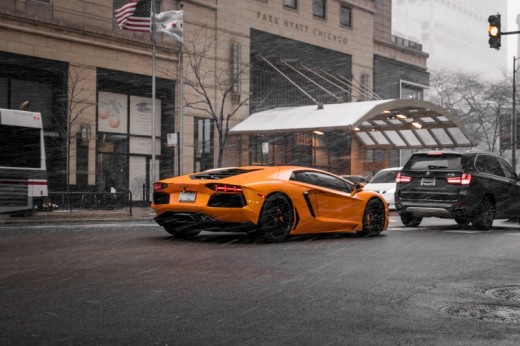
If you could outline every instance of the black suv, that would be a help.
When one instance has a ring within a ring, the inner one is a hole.
[[[470,222],[477,228],[487,230],[491,228],[494,220],[504,218],[517,219],[520,213],[520,184],[518,176],[510,165],[501,157],[487,152],[467,151],[439,150],[441,151],[423,151],[413,154],[396,178],[395,204],[404,225],[412,227],[418,226],[424,217],[453,218],[460,226],[467,226]]]

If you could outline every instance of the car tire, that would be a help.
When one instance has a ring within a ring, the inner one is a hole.
[[[491,228],[494,220],[495,212],[495,205],[493,201],[489,196],[485,196],[480,203],[478,215],[474,218],[472,222],[475,227],[481,230],[487,231]]]
[[[281,242],[287,238],[294,224],[295,219],[295,215],[291,201],[285,194],[280,193],[276,193],[267,197],[262,208],[261,214],[259,218],[259,224],[258,234],[261,239],[268,242]]]
[[[382,201],[376,198],[369,200],[365,208],[363,219],[363,230],[357,233],[360,235],[365,236],[377,236],[383,231],[385,223],[385,209],[384,205]]]
[[[406,213],[401,213],[403,214],[399,214],[400,216],[401,221],[405,227],[415,227],[419,226],[422,221],[422,217],[414,216],[412,214]]]
[[[183,239],[191,238],[196,236],[202,231],[200,230],[179,230],[174,227],[169,227],[163,226],[166,231],[168,233],[176,238]]]

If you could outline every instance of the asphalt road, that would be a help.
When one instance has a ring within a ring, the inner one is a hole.
[[[520,228],[517,223],[496,222],[496,227],[488,232],[457,228],[453,222],[434,219],[417,228],[405,228],[393,217],[390,229],[380,237],[362,238],[351,234],[295,237],[281,244],[266,244],[255,242],[244,235],[203,233],[193,240],[175,240],[153,223],[110,223],[13,227],[0,227],[0,345],[392,345],[520,345]]]

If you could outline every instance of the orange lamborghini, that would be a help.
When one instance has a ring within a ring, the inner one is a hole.
[[[241,231],[256,234],[268,241],[274,242],[281,241],[291,235],[330,232],[356,232],[362,235],[377,235],[388,227],[388,205],[379,193],[362,190],[363,184],[354,184],[333,174],[317,169],[293,166],[246,166],[244,167],[221,168],[162,180],[155,183],[152,207],[156,214],[155,221],[169,233],[178,237],[193,236],[202,231]]]

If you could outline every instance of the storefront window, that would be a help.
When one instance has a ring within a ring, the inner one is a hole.
[[[105,191],[113,186],[118,191],[131,191],[133,202],[150,200],[150,180],[154,172],[154,179],[172,176],[173,172],[174,149],[161,144],[166,142],[167,134],[174,132],[173,115],[173,106],[170,100],[173,89],[171,81],[160,79],[156,79],[157,87],[155,101],[150,97],[150,77],[103,69],[98,69],[97,118],[97,142],[96,185],[97,191]]]
[[[65,116],[66,112],[66,77],[68,64],[51,60],[32,57],[4,52],[0,52],[0,103],[0,108],[19,109],[23,101],[29,101],[26,110],[41,113],[44,129],[49,191],[61,191],[65,190],[66,162],[65,145],[67,129]]]

